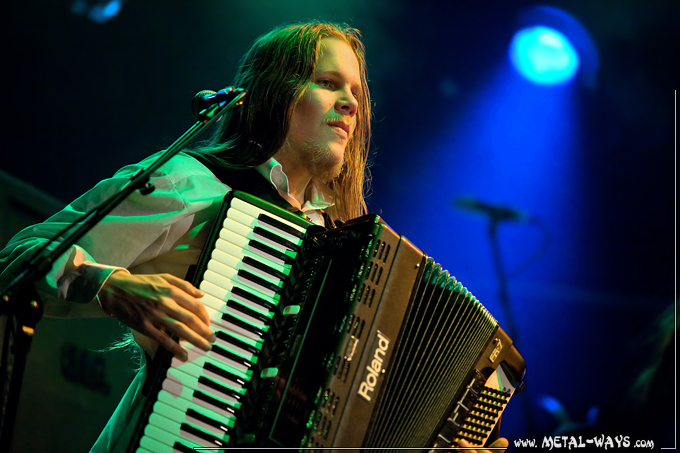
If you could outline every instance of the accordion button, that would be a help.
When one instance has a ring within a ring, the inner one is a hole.
[[[278,368],[266,368],[261,371],[260,377],[263,379],[272,379],[277,376],[278,372]]]
[[[294,316],[299,314],[301,307],[298,305],[289,305],[283,309],[283,315],[286,316]]]

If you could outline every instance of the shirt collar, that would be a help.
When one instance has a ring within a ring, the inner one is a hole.
[[[256,168],[259,173],[268,180],[281,196],[293,206],[299,209],[306,214],[311,214],[311,211],[316,211],[325,209],[335,204],[334,195],[334,191],[324,184],[314,180],[312,180],[305,192],[305,202],[301,205],[299,200],[295,199],[289,192],[289,185],[288,178],[283,170],[282,166],[273,158],[271,158]]]

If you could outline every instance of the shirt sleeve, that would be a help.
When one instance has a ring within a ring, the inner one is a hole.
[[[136,191],[132,194],[64,254],[56,259],[51,271],[35,285],[41,298],[47,316],[72,317],[104,316],[95,297],[110,274],[117,269],[126,269],[155,258],[167,251],[174,239],[181,237],[195,226],[193,220],[196,214],[219,204],[229,188],[214,177],[212,173],[192,158],[178,156],[167,163],[150,178],[155,188],[151,194],[143,195]],[[80,216],[117,191],[137,170],[151,162],[150,158],[141,163],[123,168],[111,178],[102,181],[89,191],[43,223],[26,228],[11,239],[5,249],[0,252],[0,288],[6,287],[21,270],[23,265],[39,247],[69,224],[75,222]]]

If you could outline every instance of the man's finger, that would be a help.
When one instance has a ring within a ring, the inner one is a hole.
[[[180,338],[206,351],[211,350],[211,342],[202,336],[196,333],[196,331],[189,327],[184,323],[174,319],[168,318],[163,318],[163,326],[165,327]],[[211,337],[215,335],[208,329]],[[197,324],[202,325],[199,321]]]
[[[160,274],[160,276],[173,285],[183,290],[194,297],[200,297],[204,294],[203,291],[197,288],[187,281],[166,273],[167,274]]]
[[[509,441],[505,438],[499,438],[490,445],[490,447],[499,448],[507,448],[509,444]]]
[[[489,448],[507,448],[508,444],[507,439],[503,438],[499,438],[490,445]],[[468,448],[473,447],[469,442],[464,439],[458,440],[458,446],[464,448]],[[491,450],[487,450],[479,446],[477,450],[463,450],[463,451],[472,453],[476,452],[483,453],[491,453]],[[493,450],[494,453],[499,450]]]
[[[179,298],[179,295],[173,295],[178,304],[182,306],[197,315],[205,325],[210,325],[210,318],[202,302],[196,299],[204,295],[203,291],[195,287],[186,281],[178,278],[170,274],[162,274],[162,277],[171,284],[190,296],[189,298]]]
[[[207,318],[207,312],[199,300],[195,299],[178,289],[176,293],[171,295],[174,304],[170,302],[166,307],[166,314],[179,321],[192,329],[211,343],[217,340],[209,327],[210,323],[209,316],[207,322],[199,317],[199,313],[193,310],[196,306],[200,305]]]
[[[188,357],[187,351],[183,349],[180,345],[169,336],[165,334],[160,330],[154,326],[151,325],[150,327],[141,332],[143,333],[159,343],[159,345],[170,352],[176,357],[183,361],[187,361]]]

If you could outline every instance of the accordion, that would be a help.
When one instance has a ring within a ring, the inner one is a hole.
[[[232,192],[226,198],[191,281],[207,294],[201,299],[208,310],[217,339],[209,353],[188,345],[189,361],[181,362],[165,351],[158,352],[147,378],[148,399],[128,452],[193,452],[196,447],[224,448],[271,447],[302,448],[429,448],[455,446],[461,438],[478,447],[486,444],[511,396],[522,388],[526,363],[491,314],[460,282],[374,215],[365,216],[328,230],[248,194]]]

